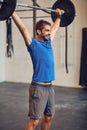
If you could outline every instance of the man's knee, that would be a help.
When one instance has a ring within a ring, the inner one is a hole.
[[[47,116],[49,115],[45,115],[45,117],[44,117],[46,122],[51,122],[51,121],[53,117],[52,115]]]
[[[30,119],[29,123],[34,127],[36,127],[38,125],[39,121],[39,119]]]

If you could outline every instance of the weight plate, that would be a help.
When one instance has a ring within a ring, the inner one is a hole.
[[[57,0],[52,7],[52,9],[57,10],[55,9],[59,8],[65,11],[65,12],[62,16],[60,24],[60,27],[65,27],[72,23],[73,19],[74,21],[75,13],[75,7],[73,3],[69,0]],[[54,22],[57,17],[57,14],[53,12],[51,12],[51,16],[53,21]]]
[[[9,18],[11,16],[15,9],[16,5],[16,0],[3,0],[5,1],[1,4],[0,5],[0,20],[5,20]]]

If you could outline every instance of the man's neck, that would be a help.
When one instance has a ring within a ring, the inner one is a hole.
[[[44,39],[42,38],[37,36],[36,39],[41,42],[44,42]]]

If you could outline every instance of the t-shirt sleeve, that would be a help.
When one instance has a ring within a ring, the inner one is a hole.
[[[34,41],[33,37],[30,45],[28,44],[26,44],[27,50],[30,51],[31,51],[31,50],[34,46],[34,42],[32,41]]]

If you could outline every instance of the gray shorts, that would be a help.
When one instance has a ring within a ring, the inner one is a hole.
[[[37,119],[43,118],[41,117],[44,115],[54,115],[55,111],[55,98],[54,100],[55,95],[54,90],[52,86],[53,85],[42,85],[34,83],[35,84],[31,84],[29,88],[29,114],[30,118]]]

